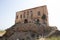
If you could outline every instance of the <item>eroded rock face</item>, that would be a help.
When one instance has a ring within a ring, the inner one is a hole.
[[[5,39],[10,40],[24,40],[28,39],[31,40],[35,40],[38,36],[38,39],[40,34],[41,36],[44,32],[42,31],[45,31],[46,27],[46,26],[36,24],[32,23],[28,23],[24,24],[23,23],[19,23],[12,26],[12,27],[6,30],[7,31],[5,35],[4,36]],[[47,27],[47,29],[48,29],[48,28]]]
[[[12,36],[7,39],[8,40],[18,40],[16,39],[23,40],[35,40],[36,39],[35,36],[36,38],[36,33],[26,32],[15,32]],[[34,38],[33,36],[34,34]]]
[[[37,33],[40,32],[41,33],[43,31],[43,29],[46,29],[46,26],[43,26],[43,25],[38,25],[33,23],[27,23],[27,24],[20,23],[15,25],[15,26],[12,27],[11,28],[7,29],[7,33],[9,33],[9,32],[12,33],[12,32],[23,31],[25,32],[25,31],[33,31],[33,32],[37,32]],[[40,31],[41,31],[41,32]]]

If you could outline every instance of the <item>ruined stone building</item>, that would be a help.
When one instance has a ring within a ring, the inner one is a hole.
[[[46,5],[44,6],[42,6],[33,8],[20,11],[16,12],[16,18],[15,23],[20,23],[18,22],[23,23],[32,23],[37,22],[42,23],[46,25],[48,25],[48,14]]]
[[[51,33],[50,32],[54,29],[49,27],[48,16],[47,6],[45,5],[43,6],[33,8],[20,11],[16,12],[16,15],[15,24],[11,27],[7,29],[6,28],[6,32],[1,38],[0,36],[0,40],[35,40],[40,38],[41,37],[43,36],[41,35],[45,36],[50,33],[51,35],[54,31]]]

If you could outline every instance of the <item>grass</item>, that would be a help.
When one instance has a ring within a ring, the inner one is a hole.
[[[0,36],[3,36],[6,32],[7,31],[0,31]]]
[[[60,40],[60,36],[56,37],[52,36],[54,37],[46,38],[46,40]]]

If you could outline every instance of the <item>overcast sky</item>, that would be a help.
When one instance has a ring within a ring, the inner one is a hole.
[[[49,25],[52,26],[57,26],[57,27],[60,31],[60,0],[0,0],[0,30],[4,30],[12,26],[13,24],[14,26],[15,20],[16,12],[19,11],[27,9],[36,7],[44,5],[47,5],[48,13],[49,18],[48,22],[49,20]]]

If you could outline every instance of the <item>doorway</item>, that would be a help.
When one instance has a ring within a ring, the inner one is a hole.
[[[39,23],[39,19],[37,19],[36,22]]]
[[[28,20],[26,19],[25,18],[24,23],[28,23]]]

